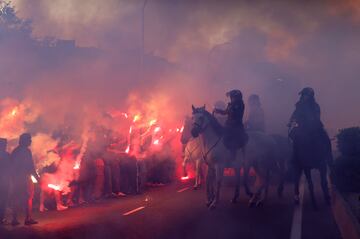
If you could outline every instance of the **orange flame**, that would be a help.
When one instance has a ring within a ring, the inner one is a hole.
[[[151,120],[149,122],[150,127],[151,126],[152,126],[158,121],[155,119]]]
[[[133,121],[134,123],[140,120],[141,116],[139,115],[135,115],[133,119]]]

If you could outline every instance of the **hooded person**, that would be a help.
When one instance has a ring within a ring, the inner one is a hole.
[[[227,106],[225,110],[215,109],[214,112],[223,115],[228,115],[225,123],[224,142],[225,146],[230,150],[234,152],[241,148],[245,146],[248,140],[248,136],[244,129],[243,119],[245,107],[243,100],[241,90],[230,90],[226,95],[230,97],[230,101]]]
[[[0,225],[2,225],[6,222],[5,219],[5,213],[8,201],[10,179],[10,172],[9,174],[10,166],[10,154],[6,151],[7,147],[7,139],[3,138],[0,138]]]
[[[19,144],[12,152],[10,156],[11,161],[12,175],[12,192],[13,210],[13,214],[12,225],[15,226],[20,224],[17,217],[18,211],[23,207],[25,207],[25,216],[26,214],[24,225],[29,225],[35,224],[39,223],[32,218],[32,207],[34,192],[34,186],[30,176],[34,176],[38,180],[37,172],[36,172],[32,156],[32,152],[29,148],[32,142],[31,135],[27,133],[21,135],[19,140]]]
[[[264,111],[261,105],[260,97],[258,95],[254,94],[248,98],[248,107],[247,118],[245,124],[247,130],[265,132],[265,120]]]

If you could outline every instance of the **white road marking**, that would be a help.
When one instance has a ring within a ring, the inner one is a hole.
[[[123,214],[123,216],[127,216],[134,213],[144,209],[145,207],[146,206],[142,206],[140,207],[139,207],[130,211],[127,212]]]
[[[186,187],[186,188],[181,189],[176,192],[180,193],[190,189],[190,187]]]
[[[300,200],[300,204],[296,206],[295,205],[293,217],[291,230],[290,239],[301,239],[302,229],[302,213],[303,207],[304,189],[304,183],[303,179],[301,179],[300,192],[300,196],[299,194]]]

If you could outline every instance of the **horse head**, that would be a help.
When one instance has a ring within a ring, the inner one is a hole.
[[[205,108],[205,105],[202,107],[197,108],[192,105],[192,126],[191,133],[194,138],[198,137],[200,134],[204,132],[204,131],[207,127],[209,123],[209,119],[206,114],[207,112]]]
[[[192,125],[192,118],[188,116],[186,116],[184,122],[183,127],[184,127],[182,132],[180,140],[183,145],[184,143],[184,145],[188,143],[192,137],[191,133]]]

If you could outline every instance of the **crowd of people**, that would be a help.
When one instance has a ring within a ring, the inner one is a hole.
[[[39,223],[32,216],[34,195],[35,189],[35,185],[39,185],[40,192],[39,193],[39,210],[42,212],[50,209],[59,210],[65,210],[65,209],[104,198],[116,198],[126,196],[121,189],[123,189],[128,193],[136,193],[137,188],[135,184],[137,171],[135,159],[129,155],[124,154],[123,158],[119,153],[112,145],[113,141],[101,139],[97,137],[90,138],[86,145],[87,149],[82,153],[82,147],[72,141],[59,142],[58,147],[48,152],[59,155],[57,160],[39,170],[36,170],[31,150],[32,136],[26,132],[19,137],[19,145],[10,153],[7,152],[7,139],[0,137],[0,225],[10,224],[14,226],[19,225],[18,214],[24,211],[25,215],[24,225],[31,225]],[[121,186],[119,179],[122,171],[127,179]],[[11,222],[6,221],[7,209],[11,210]],[[81,153],[81,160],[76,167],[76,160]]]
[[[19,225],[18,214],[23,209],[25,216],[24,225],[31,225],[39,223],[32,216],[32,208],[34,196],[34,183],[39,183],[40,187],[39,208],[42,212],[52,207],[57,210],[64,210],[69,207],[105,198],[126,196],[122,191],[120,176],[121,172],[127,174],[131,173],[138,174],[138,165],[127,155],[121,159],[119,152],[113,147],[114,141],[103,129],[97,132],[104,139],[98,140],[100,136],[90,137],[86,145],[87,149],[66,138],[66,134],[60,134],[59,147],[50,152],[58,155],[60,159],[36,171],[30,147],[32,142],[31,134],[25,133],[20,136],[18,145],[11,153],[7,153],[7,139],[0,137],[0,224],[6,224],[5,216],[7,208],[11,208],[11,225]],[[261,106],[259,95],[251,95],[248,100],[248,109],[245,123],[243,119],[245,106],[242,97],[242,93],[238,90],[233,90],[227,94],[231,101],[227,106],[223,103],[218,102],[213,112],[227,117],[219,120],[224,120],[224,142],[230,151],[236,154],[237,149],[244,147],[247,141],[247,131],[252,130],[265,132],[265,123],[264,112]],[[327,142],[328,138],[320,119],[320,108],[315,100],[313,88],[306,88],[300,92],[301,97],[290,120],[289,126],[296,124],[290,135],[294,142],[298,141],[307,134]],[[128,181],[135,176],[126,175]],[[54,205],[48,202],[50,197]],[[74,165],[79,157],[78,165]],[[127,182],[127,186],[135,184]],[[127,192],[132,191],[127,188]]]

